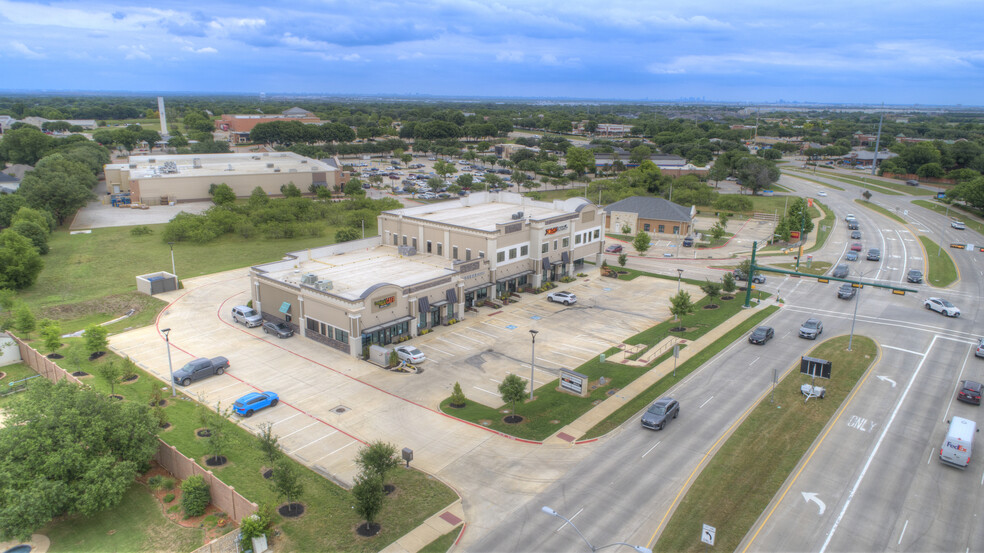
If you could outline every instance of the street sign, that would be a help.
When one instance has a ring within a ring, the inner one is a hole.
[[[823,278],[818,278],[818,283],[829,283],[829,279]]]
[[[702,542],[712,546],[714,545],[715,536],[716,532],[716,528],[707,524],[703,524],[703,527],[701,535],[701,540]]]
[[[905,291],[904,290],[894,289],[892,291],[893,294],[900,295],[905,295]]]
[[[830,361],[817,358],[803,356],[801,359],[801,366],[800,371],[801,373],[809,376],[830,379],[832,364]]]
[[[675,344],[673,350],[673,354],[674,358],[679,358],[679,344]]]

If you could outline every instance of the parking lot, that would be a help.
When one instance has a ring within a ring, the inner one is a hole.
[[[578,295],[578,302],[570,306],[546,302],[546,295],[523,295],[520,301],[495,310],[484,307],[461,322],[410,341],[427,355],[420,374],[393,373],[298,336],[283,340],[232,322],[230,308],[247,301],[248,278],[244,269],[184,281],[185,289],[161,295],[172,303],[161,315],[157,324],[110,337],[111,347],[121,355],[126,355],[164,381],[168,380],[167,347],[159,329],[170,328],[171,356],[175,371],[194,357],[226,356],[231,365],[225,374],[196,382],[178,391],[225,409],[246,392],[269,390],[280,394],[280,404],[245,419],[233,417],[244,427],[256,433],[262,423],[272,423],[285,451],[326,475],[350,485],[357,469],[352,461],[362,442],[382,440],[419,451],[414,464],[435,473],[486,440],[495,439],[497,435],[441,414],[438,403],[449,395],[454,383],[459,381],[468,399],[499,407],[498,383],[510,372],[529,377],[531,346],[530,329],[536,329],[536,386],[555,378],[558,367],[574,368],[624,339],[668,317],[669,296],[676,292],[676,282],[645,278],[628,281],[601,279],[594,270],[591,276],[563,286]]]

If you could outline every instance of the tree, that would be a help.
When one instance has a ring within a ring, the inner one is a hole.
[[[56,228],[56,223],[51,213],[47,211],[37,210],[24,206],[19,208],[11,218],[9,223],[2,226],[8,226],[23,221],[31,222],[36,224],[43,229],[44,229],[47,235]]]
[[[281,456],[281,447],[278,442],[278,438],[273,432],[273,424],[268,422],[261,425],[259,437],[260,441],[260,448],[266,456],[268,462],[272,464]]]
[[[41,336],[43,340],[45,348],[49,353],[53,353],[61,347],[61,328],[58,322],[48,319],[42,319],[39,324]]]
[[[646,251],[650,248],[650,236],[644,231],[640,231],[635,237],[633,241],[633,247],[638,251],[640,255],[645,255]]]
[[[359,230],[351,227],[345,227],[338,230],[335,235],[335,240],[337,243],[360,239],[361,238],[361,234]]]
[[[742,186],[749,189],[755,194],[759,191],[778,181],[780,174],[779,170],[774,163],[768,160],[751,156],[743,158],[739,161],[737,174]]]
[[[863,198],[864,196],[865,201],[869,201],[872,196],[872,195],[871,191],[866,189],[862,193]]]
[[[631,233],[631,226],[627,224],[623,224],[621,228],[621,233],[627,235]]]
[[[356,465],[359,466],[362,474],[376,473],[383,482],[385,482],[386,474],[400,465],[400,459],[397,455],[397,446],[380,441],[376,441],[368,444],[360,449],[355,460]]]
[[[670,298],[671,304],[670,311],[674,316],[675,320],[682,320],[683,316],[693,313],[695,311],[695,307],[688,292],[681,290],[680,292]],[[670,330],[681,330],[685,327],[681,326]]]
[[[152,152],[154,147],[161,139],[160,133],[156,131],[148,129],[145,129],[138,132],[137,136],[140,141],[147,143],[149,152]]]
[[[584,148],[571,146],[566,151],[566,166],[576,174],[580,176],[586,173],[590,169],[595,167],[595,163],[594,154]]]
[[[713,225],[710,231],[712,236],[714,240],[718,240],[722,238],[726,233],[725,228],[721,225],[720,221]]]
[[[252,209],[257,209],[269,205],[270,198],[261,186],[256,186],[252,191],[247,205]]]
[[[301,191],[293,182],[289,182],[281,186],[280,189],[284,197],[289,198],[299,198],[303,195]]]
[[[720,295],[722,286],[718,283],[713,283],[707,280],[706,283],[700,287],[709,299],[708,307],[718,307],[714,302],[716,298]]]
[[[382,479],[378,474],[372,473],[360,474],[355,477],[355,483],[352,490],[352,494],[356,501],[355,508],[356,513],[363,517],[366,521],[367,530],[371,530],[375,524],[376,518],[381,511],[385,495]]]
[[[115,384],[120,382],[123,375],[123,371],[122,367],[113,361],[110,361],[101,365],[97,366],[96,370],[97,374],[111,389],[111,394],[115,394]]]
[[[404,153],[399,156],[401,161],[405,164],[406,167],[408,167],[411,161],[412,163],[413,159],[413,155],[409,153]]]
[[[23,304],[22,306],[18,307],[14,313],[13,327],[22,334],[22,336],[25,340],[29,338],[30,333],[34,331],[37,327],[36,319],[30,308]]]
[[[782,157],[782,152],[776,149],[759,149],[756,153],[756,155],[762,158],[773,161],[780,160]]]
[[[206,450],[209,454],[209,460],[218,461],[222,458],[222,454],[229,442],[230,437],[227,433],[227,423],[226,418],[229,409],[223,410],[220,403],[216,405],[216,412],[209,411],[207,416],[208,420],[207,426],[211,432],[206,439]]]
[[[53,384],[42,378],[37,380],[17,401],[5,404],[6,426],[0,430],[0,497],[0,539],[25,538],[55,517],[67,514],[89,516],[118,505],[140,470],[146,470],[157,449],[156,424],[143,402],[123,402],[110,399],[92,389],[78,386],[65,380]]]
[[[298,472],[293,462],[287,458],[282,458],[276,463],[270,483],[274,491],[290,505],[288,512],[293,511],[293,505],[301,496],[303,492],[303,485],[300,480]]]
[[[219,206],[232,205],[236,202],[236,195],[230,186],[224,183],[222,183],[210,188],[210,193],[212,197],[214,204]]]
[[[625,267],[625,265],[627,261],[627,254],[623,252],[619,255],[617,260],[619,264],[621,267]]]
[[[211,501],[210,492],[210,488],[202,475],[194,475],[187,478],[182,482],[181,487],[182,494],[181,503],[182,508],[187,517],[192,517],[204,515],[207,508]]]
[[[629,161],[634,164],[641,164],[642,162],[650,159],[653,152],[648,146],[642,144],[631,149]]]
[[[23,164],[33,166],[49,152],[57,141],[36,128],[26,127],[10,130],[6,130],[0,143],[0,159],[5,159],[14,164]]]
[[[108,332],[106,328],[100,325],[96,324],[87,328],[83,334],[83,338],[85,342],[87,350],[92,354],[104,351],[108,344],[107,335],[108,337]]]
[[[473,185],[473,176],[470,174],[461,174],[455,181],[458,186],[462,189],[470,189]]]
[[[27,173],[22,180],[18,192],[23,195],[31,208],[49,210],[61,225],[69,215],[70,215],[86,204],[92,197],[91,191],[97,182],[96,177],[85,163],[72,160],[59,153],[53,153],[37,163],[34,170]]]
[[[349,182],[344,185],[343,191],[346,196],[354,197],[361,196],[365,196],[365,191],[360,180],[356,178],[351,178]]]
[[[450,405],[453,407],[461,407],[465,406],[467,400],[463,392],[459,382],[455,382],[450,400]]]
[[[736,290],[736,286],[734,277],[731,272],[726,272],[722,278],[722,291],[729,294],[734,292]]]
[[[789,230],[801,230],[806,234],[811,233],[815,226],[809,214],[809,208],[806,199],[802,198],[798,198],[791,202],[787,210],[787,216],[789,224]],[[801,235],[801,239],[805,238]]]
[[[511,411],[515,416],[515,402],[523,402],[526,396],[525,394],[527,381],[514,374],[508,374],[498,387],[498,390],[504,402],[512,404]]]

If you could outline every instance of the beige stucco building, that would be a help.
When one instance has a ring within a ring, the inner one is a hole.
[[[258,152],[252,153],[165,155],[131,156],[126,163],[105,165],[107,187],[110,192],[130,192],[133,203],[156,205],[172,202],[210,200],[209,189],[211,185],[225,183],[240,197],[248,197],[258,185],[270,196],[281,196],[281,186],[291,182],[306,194],[312,184],[337,188],[341,172],[329,163],[301,156],[292,152]]]
[[[266,320],[284,320],[303,336],[357,356],[370,344],[386,345],[433,327],[470,316],[469,309],[509,293],[521,291],[577,273],[587,260],[600,265],[604,244],[604,212],[583,198],[541,202],[509,192],[479,193],[455,200],[383,212],[378,219],[379,237],[290,253],[285,260],[250,268],[252,303]]]

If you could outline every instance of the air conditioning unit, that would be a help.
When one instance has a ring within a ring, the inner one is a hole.
[[[308,163],[308,160],[307,159],[301,160],[300,164],[301,163],[304,164]]]
[[[517,213],[517,219],[522,219],[524,216],[524,212],[521,211]]]
[[[307,273],[302,276],[301,282],[306,285],[312,285],[317,282],[317,275],[312,273]]]
[[[267,163],[266,166],[268,168],[273,168],[274,166],[274,164],[272,163]]]
[[[281,169],[279,168],[275,168],[274,167],[273,172],[277,173],[281,172]]]
[[[321,280],[316,282],[315,286],[318,290],[323,291],[328,291],[333,289],[333,282],[329,280]]]
[[[411,246],[399,246],[398,251],[401,256],[412,256],[416,254],[416,249]]]

